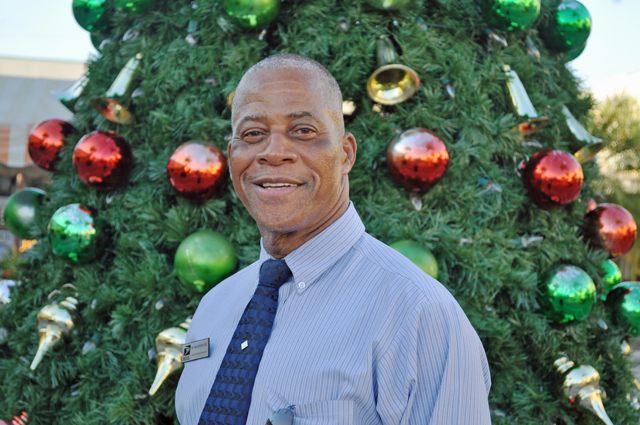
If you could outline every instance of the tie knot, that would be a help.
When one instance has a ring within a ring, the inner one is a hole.
[[[275,288],[278,288],[292,277],[292,273],[284,259],[276,260],[272,259],[264,262],[260,268],[259,285]]]

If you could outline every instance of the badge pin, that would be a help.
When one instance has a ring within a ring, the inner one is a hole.
[[[245,340],[241,345],[241,350],[245,350],[248,346],[248,344],[249,346],[248,341]]]
[[[199,359],[208,357],[210,353],[209,352],[209,338],[205,339],[188,343],[182,345],[182,362],[184,363]]]

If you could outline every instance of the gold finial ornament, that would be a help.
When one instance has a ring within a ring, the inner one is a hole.
[[[378,41],[377,49],[378,63],[379,68],[371,75],[367,83],[367,90],[370,98],[376,102],[385,105],[394,105],[405,101],[414,95],[419,87],[420,81],[416,72],[412,69],[406,66],[394,63],[396,59],[396,52],[390,39],[384,35]]]
[[[132,89],[132,83],[140,66],[143,55],[139,52],[135,57],[131,58],[120,72],[109,89],[104,96],[94,96],[89,100],[90,106],[104,117],[110,121],[122,124],[131,124],[135,121],[132,113],[121,104],[130,97]]]
[[[46,305],[37,315],[38,325],[37,323],[39,343],[36,355],[30,367],[32,371],[35,370],[48,350],[61,339],[63,333],[67,333],[72,329],[74,325],[71,314],[76,309],[77,299],[68,296],[63,302]]]
[[[192,319],[188,318],[178,327],[174,327],[163,330],[156,338],[157,364],[157,372],[153,383],[149,391],[149,395],[153,396],[158,390],[164,381],[173,373],[183,368],[182,357],[182,345],[186,343],[187,330]]]
[[[563,105],[562,111],[566,119],[566,122],[571,132],[578,141],[585,143],[583,147],[573,154],[579,162],[583,164],[591,160],[599,152],[605,147],[604,140],[591,135],[584,127],[572,114],[567,107]]]
[[[599,387],[600,377],[598,372],[592,367],[588,365],[581,365],[576,367],[574,362],[569,360],[566,355],[563,355],[555,361],[554,365],[561,377],[560,389],[563,394],[563,401],[570,406],[577,406],[596,415],[605,425],[613,425],[604,408],[602,401],[602,391]]]
[[[511,69],[509,65],[504,65],[503,70],[507,78],[506,85],[508,97],[511,101],[512,106],[515,113],[526,120],[526,121],[513,128],[524,136],[530,135],[549,125],[550,121],[548,117],[539,116],[526,91],[523,84],[515,71]]]

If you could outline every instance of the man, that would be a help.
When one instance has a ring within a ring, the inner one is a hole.
[[[357,425],[389,424],[478,425],[491,424],[488,403],[490,376],[482,344],[456,301],[442,285],[428,276],[399,253],[368,235],[349,198],[348,174],[356,159],[356,142],[353,135],[345,132],[342,114],[342,96],[336,80],[318,63],[298,55],[274,55],[253,66],[243,77],[236,90],[232,111],[233,137],[227,148],[234,190],[259,227],[262,238],[260,259],[213,288],[202,300],[191,322],[186,342],[210,339],[210,356],[186,363],[176,394],[176,409],[181,425],[234,424],[264,425],[273,412],[286,407],[293,411],[296,425]]]

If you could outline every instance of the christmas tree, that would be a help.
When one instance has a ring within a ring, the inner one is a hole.
[[[319,61],[335,76],[344,94],[347,130],[354,134],[359,146],[356,164],[350,175],[350,196],[370,235],[396,247],[439,279],[459,301],[481,338],[489,361],[493,383],[490,398],[494,424],[603,423],[593,412],[604,389],[604,408],[614,424],[638,423],[638,415],[631,402],[638,394],[621,345],[637,327],[632,315],[614,303],[628,293],[602,300],[613,283],[601,266],[611,253],[587,241],[585,215],[599,171],[593,160],[580,165],[571,155],[592,140],[577,137],[564,108],[581,121],[593,104],[564,63],[583,49],[590,22],[575,1],[538,1],[410,0],[289,0],[285,1],[207,0],[174,3],[167,0],[72,1],[77,21],[90,31],[101,53],[88,61],[88,73],[76,91],[57,95],[75,114],[72,123],[78,133],[65,126],[63,146],[41,164],[55,171],[30,228],[21,237],[40,241],[23,255],[9,301],[0,313],[0,322],[8,335],[0,347],[0,417],[9,418],[24,410],[34,424],[176,424],[174,397],[180,353],[172,351],[207,288],[258,258],[260,236],[256,226],[226,180],[224,153],[231,132],[229,99],[244,72],[261,59],[276,53],[295,53]],[[593,378],[599,371],[600,383],[560,387],[579,364]],[[216,165],[193,183],[184,164],[187,156]],[[199,245],[198,268],[185,270],[181,243]],[[546,182],[537,170],[558,161],[564,164],[560,178]],[[429,145],[415,146],[415,170],[400,150],[387,148],[427,140]],[[169,377],[154,381],[159,367],[164,367]]]

